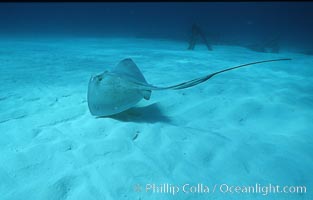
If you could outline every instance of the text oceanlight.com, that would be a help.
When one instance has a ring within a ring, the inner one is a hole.
[[[296,194],[303,194],[307,192],[306,186],[297,186],[285,185],[285,186],[269,184],[263,185],[257,183],[253,185],[232,185],[223,183],[223,184],[208,185],[200,183],[196,184],[187,184],[177,185],[165,183],[163,184],[156,184],[150,183],[152,184],[138,185],[140,184],[135,185],[135,192],[142,192],[160,194],[166,194],[175,195],[179,193],[192,194],[205,194],[214,193],[237,194],[241,193],[252,194],[260,194],[265,196],[271,194],[275,193]]]

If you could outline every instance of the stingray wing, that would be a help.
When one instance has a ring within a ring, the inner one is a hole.
[[[121,61],[119,63],[112,71],[114,73],[131,78],[131,79],[136,81],[137,82],[147,83],[147,82],[144,77],[142,73],[137,66],[133,61],[132,59],[128,58],[126,59],[124,59]]]
[[[132,59],[128,58],[126,58],[119,62],[119,64],[110,72],[113,74],[115,74],[126,79],[130,81],[140,89],[143,95],[143,98],[147,100],[149,100],[151,95],[151,90],[149,86],[142,73],[135,63],[134,63]]]
[[[111,72],[111,74],[113,74],[123,78],[126,79],[132,83],[139,89],[143,91],[145,99],[149,99],[151,94],[151,90],[159,90],[174,89],[175,87],[176,86],[164,87],[159,87],[148,84],[139,68],[137,66],[133,61],[131,58],[126,58],[119,62],[119,63]]]

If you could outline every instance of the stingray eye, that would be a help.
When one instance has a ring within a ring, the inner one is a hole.
[[[102,77],[101,76],[97,79],[100,81],[102,81]]]

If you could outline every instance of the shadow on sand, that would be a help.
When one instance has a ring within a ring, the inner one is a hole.
[[[109,116],[107,117],[114,119],[125,122],[131,122],[148,123],[152,123],[161,122],[170,123],[171,121],[168,117],[163,114],[162,111],[157,104],[158,103],[155,103],[148,106],[142,107],[134,107],[125,111],[124,112]],[[101,117],[99,118],[103,118],[105,117]]]

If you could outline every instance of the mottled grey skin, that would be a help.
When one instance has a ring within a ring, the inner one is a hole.
[[[92,115],[97,116],[104,116],[113,115],[119,113],[132,107],[144,98],[143,91],[131,81],[127,79],[119,77],[119,76],[106,71],[102,74],[91,77],[89,82],[88,95],[88,103],[89,109]]]

